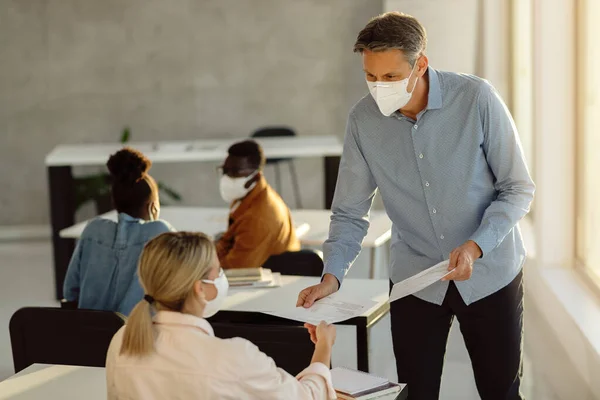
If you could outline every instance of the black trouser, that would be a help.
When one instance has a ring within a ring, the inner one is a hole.
[[[509,285],[497,292],[468,306],[463,301],[454,282],[450,282],[449,289],[441,306],[421,300],[411,295],[391,303],[392,335],[399,382],[408,383],[408,395],[410,400],[431,400],[438,399],[443,365],[449,331],[454,317],[457,317],[471,361],[478,391],[482,400],[491,400],[498,399],[507,400],[522,399],[520,388],[522,371],[523,307],[522,271]]]

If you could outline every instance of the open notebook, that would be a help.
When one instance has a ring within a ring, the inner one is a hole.
[[[400,385],[388,381],[389,380],[366,373],[341,367],[331,369],[332,381],[333,385],[338,395],[338,399],[358,399],[363,400],[376,398],[387,394],[399,392],[402,389]]]

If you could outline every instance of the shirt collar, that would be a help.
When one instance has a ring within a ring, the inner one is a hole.
[[[202,318],[197,317],[192,315],[178,312],[166,311],[160,311],[156,313],[153,319],[154,323],[164,325],[177,325],[194,327],[199,328],[204,331],[210,336],[215,336],[213,329],[208,321]]]
[[[440,84],[438,75],[435,69],[428,67],[429,88],[427,110],[440,109],[442,106],[442,96]]]

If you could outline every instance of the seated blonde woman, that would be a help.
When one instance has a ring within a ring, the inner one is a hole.
[[[206,235],[198,233],[173,232],[161,234],[147,243],[140,258],[138,270],[140,282],[145,292],[144,299],[135,306],[126,325],[114,336],[108,352],[106,368],[108,399],[335,399],[329,370],[331,351],[336,336],[334,326],[322,323],[317,328],[309,327],[315,347],[312,364],[295,378],[276,366],[274,362],[249,341],[239,338],[221,340],[215,337],[207,318],[215,314],[227,295],[228,283],[220,267],[213,243]]]

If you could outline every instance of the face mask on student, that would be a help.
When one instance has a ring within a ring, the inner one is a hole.
[[[219,275],[216,279],[212,280],[202,280],[202,282],[214,285],[217,291],[217,294],[215,298],[207,302],[203,314],[203,318],[209,318],[217,313],[220,309],[224,301],[227,296],[229,286],[227,278],[221,268]]]
[[[417,63],[416,61],[408,78],[398,81],[387,82],[379,81],[373,82],[367,81],[370,93],[376,102],[382,114],[388,116],[405,106],[410,100],[418,79],[416,79],[412,91],[408,92],[408,86],[409,80],[416,67]]]
[[[226,175],[223,175],[220,180],[220,193],[223,200],[229,204],[233,203],[233,202],[246,196],[249,191],[253,189],[257,182],[255,182],[247,188],[245,187],[246,183],[257,175],[259,171],[258,170],[247,177],[233,178]]]

